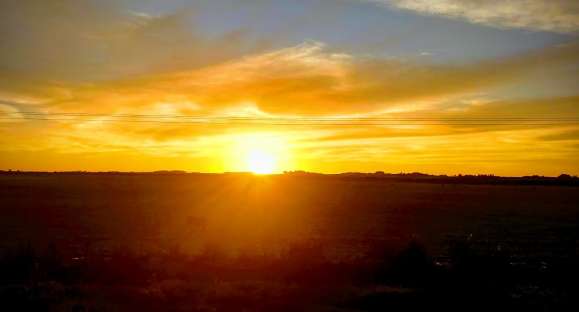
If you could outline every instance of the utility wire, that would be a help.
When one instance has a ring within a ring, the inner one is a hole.
[[[232,116],[210,116],[188,115],[166,114],[107,114],[85,113],[53,113],[31,112],[14,112],[10,113],[4,113],[8,115],[47,116],[94,117],[132,118],[163,118],[186,119],[224,119],[228,120],[232,119],[251,120],[291,120],[326,121],[340,120],[348,121],[355,120],[357,121],[376,120],[380,121],[385,120],[542,120],[568,120],[579,121],[579,117],[563,117],[559,116],[545,117],[524,116],[500,117],[442,117],[438,118],[428,117],[286,117]]]
[[[131,123],[143,123],[166,124],[201,125],[250,125],[295,126],[299,125],[308,126],[397,126],[420,125],[446,125],[499,126],[539,126],[562,125],[579,125],[579,122],[489,122],[401,122],[374,122],[370,123],[352,122],[275,122],[235,121],[183,121],[139,120],[133,119],[129,120],[107,119],[70,119],[48,118],[0,118],[0,120],[20,120],[43,121],[82,122]]]
[[[319,126],[393,126],[416,125],[475,125],[480,126],[484,125],[491,126],[509,125],[532,126],[567,125],[579,125],[579,117],[561,117],[557,116],[545,117],[524,116],[494,117],[490,116],[472,117],[442,117],[438,118],[428,117],[306,117],[263,117],[241,116],[206,116],[167,114],[106,114],[84,113],[54,113],[32,112],[8,112],[0,116],[0,120],[60,121],[65,122],[118,122],[141,123],[174,124],[202,124],[209,125],[213,124],[224,125],[242,124],[253,125],[272,125],[291,126],[296,125]]]

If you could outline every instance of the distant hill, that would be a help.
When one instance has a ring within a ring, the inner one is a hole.
[[[386,173],[379,171],[373,173],[351,172],[333,174],[329,174],[301,171],[287,171],[281,174],[274,174],[270,176],[294,178],[295,177],[304,178],[327,179],[347,179],[386,180],[401,182],[428,183],[443,184],[465,184],[538,185],[579,186],[579,177],[566,174],[562,174],[556,177],[541,176],[537,175],[514,177],[505,177],[488,174],[474,175],[432,175],[418,172],[404,173]],[[192,175],[215,176],[225,175],[229,176],[234,175],[253,175],[249,172],[204,173],[196,172],[190,172],[179,170],[164,170],[149,172],[132,172],[110,171],[102,172],[80,171],[59,171],[54,172],[32,171],[8,170],[0,170],[0,175],[148,175]]]

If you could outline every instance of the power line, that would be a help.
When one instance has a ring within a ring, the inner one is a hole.
[[[8,115],[45,116],[87,117],[135,118],[186,119],[221,120],[263,120],[268,121],[272,120],[293,121],[350,121],[389,121],[394,120],[398,121],[415,120],[504,120],[546,121],[548,120],[567,121],[579,121],[579,117],[563,117],[559,116],[545,117],[524,116],[496,117],[489,117],[485,116],[477,117],[439,117],[435,118],[431,117],[293,117],[239,116],[212,116],[190,115],[166,114],[107,114],[85,113],[53,113],[31,112],[11,112],[13,113],[4,113]]]
[[[309,126],[396,126],[419,125],[461,125],[484,126],[500,126],[505,125],[520,126],[579,125],[579,117],[562,117],[558,116],[544,117],[525,116],[493,117],[486,116],[476,117],[442,117],[438,118],[430,117],[320,117],[279,117],[235,116],[209,116],[166,114],[112,114],[78,113],[8,112],[1,116],[0,120],[60,121],[65,122],[97,122],[116,123],[120,122],[133,123],[177,124],[206,125],[236,125]]]
[[[565,125],[579,125],[579,122],[439,122],[435,121],[429,122],[363,122],[271,122],[241,121],[202,121],[198,120],[194,121],[146,120],[128,119],[124,120],[114,119],[62,119],[56,118],[20,118],[0,117],[0,120],[19,120],[42,121],[80,122],[94,122],[117,123],[143,123],[166,124],[197,125],[260,125],[283,126],[394,126],[425,125],[438,125],[442,126],[446,125],[483,126],[542,126]]]

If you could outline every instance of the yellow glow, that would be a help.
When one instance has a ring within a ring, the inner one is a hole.
[[[258,174],[270,174],[276,171],[277,167],[277,163],[276,158],[270,151],[256,149],[248,152],[246,160],[246,164],[248,171]]]
[[[231,148],[227,152],[225,156],[225,171],[241,171],[250,172],[258,174],[269,174],[291,169],[290,160],[290,153],[288,144],[284,137],[278,134],[272,133],[252,133],[248,134],[236,135],[230,137]]]

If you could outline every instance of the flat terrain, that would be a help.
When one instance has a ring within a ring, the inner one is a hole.
[[[208,255],[230,259],[274,259],[279,262],[301,263],[290,255],[300,248],[306,251],[308,259],[325,263],[324,267],[340,264],[362,267],[353,276],[374,276],[367,263],[378,263],[391,255],[393,260],[410,242],[418,242],[430,259],[441,269],[451,265],[452,247],[459,243],[467,244],[478,256],[500,255],[510,267],[551,269],[576,258],[578,245],[579,186],[447,183],[448,181],[423,183],[410,180],[387,178],[372,179],[338,176],[303,176],[297,175],[257,176],[242,174],[0,174],[0,246],[6,254],[24,246],[39,251],[57,247],[63,267],[70,267],[74,261],[114,261],[119,249],[128,254],[149,255],[158,266],[175,268],[154,255],[168,255],[177,261]],[[176,279],[187,285],[198,280],[177,272],[170,278],[157,277],[162,273],[147,274],[141,286],[149,290],[152,278],[157,285]],[[371,310],[382,305],[358,293],[351,298],[363,297],[362,303],[348,299],[340,305],[342,309]],[[255,274],[251,277],[227,276],[223,279],[259,280]],[[63,282],[68,285],[93,284],[80,278],[75,281]],[[389,285],[393,283],[371,281],[364,285]],[[277,286],[260,286],[270,291]],[[61,306],[67,304],[72,301],[62,299]],[[90,307],[86,300],[75,299]],[[186,301],[197,308],[199,303]],[[394,296],[387,290],[387,298]],[[403,290],[395,288],[396,295]],[[240,264],[227,264],[231,268]]]
[[[35,244],[91,242],[95,244],[106,242],[148,249],[147,243],[154,242],[154,247],[173,248],[177,246],[190,253],[207,244],[222,246],[230,251],[267,251],[281,244],[301,240],[322,240],[329,249],[362,248],[372,242],[406,242],[413,237],[421,241],[435,254],[444,254],[448,240],[467,238],[493,247],[510,248],[519,256],[555,256],[576,248],[577,223],[579,214],[579,187],[562,186],[496,185],[472,185],[404,182],[389,179],[329,178],[290,176],[217,175],[63,175],[40,174],[36,175],[0,175],[1,245],[28,242]]]

